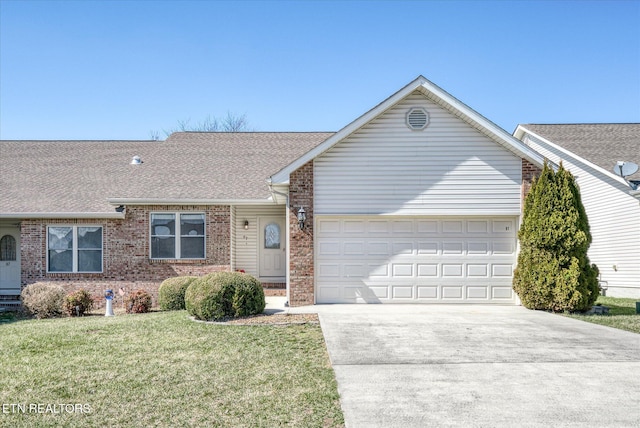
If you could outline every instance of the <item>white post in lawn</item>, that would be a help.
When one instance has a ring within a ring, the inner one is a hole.
[[[113,294],[113,290],[109,289],[107,289],[105,293],[106,305],[106,311],[105,316],[114,316],[113,307],[112,307],[114,292]]]

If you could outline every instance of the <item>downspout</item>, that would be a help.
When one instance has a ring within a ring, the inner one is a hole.
[[[279,195],[284,197],[286,202],[286,212],[285,210],[286,218],[286,274],[285,278],[286,284],[286,298],[285,307],[289,307],[290,295],[290,235],[289,230],[290,218],[289,199],[289,195],[278,191],[273,188],[272,178],[267,179],[267,184],[272,195],[275,204],[276,203],[276,199],[275,195]]]

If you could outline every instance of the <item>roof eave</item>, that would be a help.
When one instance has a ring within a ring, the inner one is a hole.
[[[0,213],[0,219],[125,219],[125,212],[16,212],[14,213]]]
[[[226,205],[269,205],[275,203],[270,196],[269,198],[259,199],[197,199],[175,198],[162,199],[158,198],[107,198],[107,202],[114,206],[125,205],[142,205],[146,206],[151,205]]]
[[[514,132],[514,137],[515,137],[521,140],[524,136],[526,134],[530,135],[553,147],[559,151],[573,157],[579,161],[592,168],[626,186],[629,187],[629,183],[625,179],[614,173],[606,170],[603,168],[585,159],[553,142],[526,128],[527,127],[519,124]]]

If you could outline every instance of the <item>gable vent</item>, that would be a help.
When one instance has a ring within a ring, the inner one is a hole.
[[[429,118],[428,114],[425,109],[421,108],[411,108],[406,115],[406,123],[409,128],[413,130],[423,130],[427,126],[429,122]]]

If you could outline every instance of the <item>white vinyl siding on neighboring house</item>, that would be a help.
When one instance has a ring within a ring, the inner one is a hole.
[[[525,134],[524,142],[554,163],[558,163],[562,160],[564,167],[574,175],[579,186],[582,200],[588,219],[593,240],[588,253],[591,262],[596,264],[600,271],[601,279],[608,287],[608,295],[623,297],[640,297],[640,205],[637,199],[629,194],[630,187],[616,180],[604,173],[598,168],[588,164],[560,149],[528,134]]]
[[[521,159],[499,145],[419,93],[415,92],[314,160],[314,209],[316,215],[331,214],[441,215],[518,215],[520,211],[521,187]],[[422,107],[429,113],[429,125],[419,132],[406,127],[406,113],[413,107]]]
[[[251,206],[239,205],[235,207],[235,212],[234,221],[232,226],[235,239],[233,246],[234,250],[233,258],[233,262],[235,269],[242,270],[251,275],[259,278],[259,248],[262,244],[259,240],[259,223],[258,219],[261,217],[280,217],[285,218],[285,205],[267,205]],[[244,229],[244,221],[248,221],[248,230]],[[283,243],[287,232],[283,230],[282,235]]]

